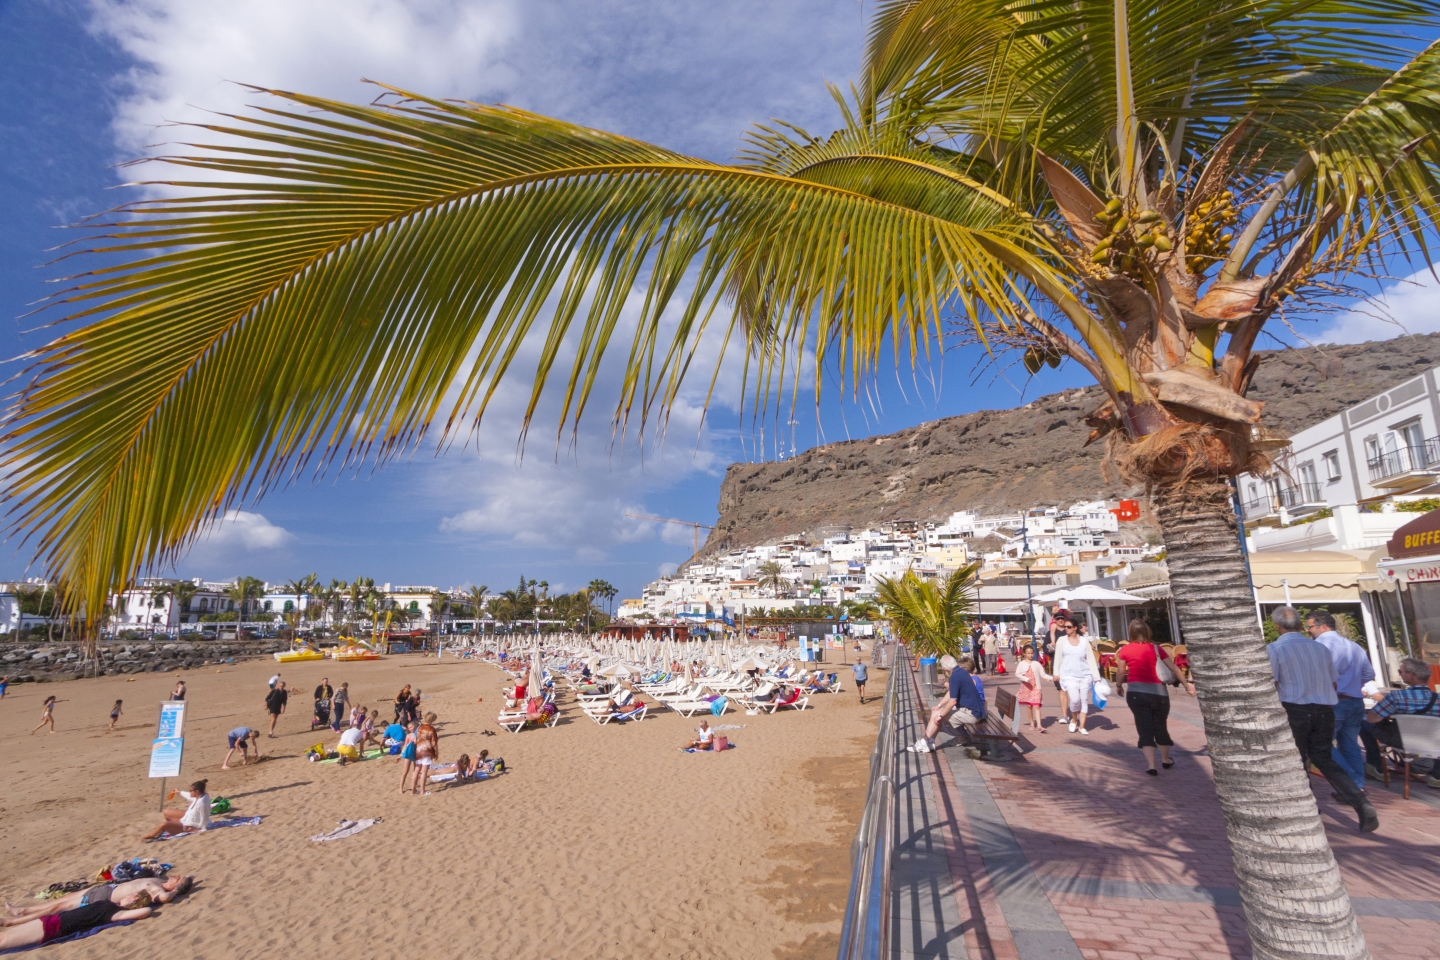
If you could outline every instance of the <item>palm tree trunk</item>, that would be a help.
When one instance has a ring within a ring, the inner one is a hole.
[[[1316,803],[1276,690],[1256,614],[1228,484],[1223,480],[1193,480],[1183,485],[1156,488],[1151,500],[1165,537],[1171,588],[1188,651],[1243,904],[1256,960],[1326,957],[1364,960],[1369,954],[1323,828]]]

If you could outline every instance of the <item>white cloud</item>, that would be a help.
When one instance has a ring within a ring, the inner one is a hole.
[[[663,577],[673,575],[678,569],[678,565],[671,562],[663,562],[657,568],[657,575]]]
[[[1408,334],[1424,334],[1440,331],[1440,285],[1429,271],[1419,271],[1406,278],[1387,285],[1378,295],[1331,319],[1323,332],[1312,338],[1315,343],[1357,343],[1376,340],[1385,340]]]
[[[240,510],[231,510],[225,515],[198,544],[197,549],[204,548],[227,551],[240,550],[251,552],[275,550],[286,546],[296,538],[286,529],[270,522],[264,515]]]
[[[504,84],[509,75],[497,51],[515,35],[516,23],[509,0],[302,0],[251,0],[233,5],[176,0],[91,0],[91,30],[115,41],[137,64],[121,80],[121,95],[114,123],[118,146],[132,156],[147,145],[176,137],[176,131],[156,131],[159,124],[189,121],[215,122],[209,111],[235,112],[253,99],[242,83],[364,102],[380,91],[359,84],[363,77],[441,97],[466,96]]]

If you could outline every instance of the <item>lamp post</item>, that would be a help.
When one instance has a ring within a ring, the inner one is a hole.
[[[1022,553],[1017,561],[1024,570],[1026,575],[1027,595],[1026,617],[1027,627],[1030,633],[1032,650],[1038,663],[1040,657],[1040,652],[1038,648],[1033,617],[1033,600],[1031,574],[1031,569],[1036,563],[1038,559],[1028,546],[1028,539],[1027,524],[1022,524]]]

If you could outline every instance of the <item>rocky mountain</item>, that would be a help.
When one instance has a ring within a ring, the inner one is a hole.
[[[718,522],[702,550],[702,556],[831,525],[847,525],[858,529],[896,519],[933,520],[963,508],[989,514],[1029,506],[1063,506],[1077,501],[1135,494],[1103,470],[1104,443],[1084,446],[1089,431],[1082,418],[1101,401],[1101,389],[1095,386],[1044,396],[1016,409],[984,411],[942,419],[884,436],[827,444],[780,462],[731,464],[721,488]],[[1265,422],[1269,432],[1289,435],[1440,363],[1440,333],[1359,344],[1265,352],[1248,396],[1265,402]],[[1143,519],[1128,530],[1142,538],[1156,529]]]

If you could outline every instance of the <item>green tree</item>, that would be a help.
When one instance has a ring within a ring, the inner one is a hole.
[[[773,596],[778,598],[782,592],[788,592],[792,582],[784,575],[784,567],[777,561],[771,560],[763,563],[757,568],[757,586],[763,590],[770,590]]]
[[[258,578],[247,576],[240,576],[225,591],[226,595],[233,603],[237,616],[238,622],[244,623],[253,605],[264,593],[264,582]]]
[[[899,637],[917,654],[926,656],[961,655],[974,604],[975,584],[980,564],[976,562],[956,569],[947,577],[938,581],[919,577],[912,571],[907,571],[901,577],[880,579],[877,586],[877,595],[884,614]]]
[[[561,380],[558,437],[579,422],[618,330],[628,359],[614,414],[618,430],[662,424],[707,330],[744,348],[710,352],[743,363],[758,399],[787,389],[807,350],[849,390],[895,351],[914,362],[954,333],[1018,352],[1029,371],[1070,360],[1096,379],[1107,398],[1089,417],[1122,473],[1147,484],[1168,549],[1171,588],[1188,648],[1256,956],[1367,954],[1270,678],[1234,525],[1229,478],[1268,466],[1260,405],[1247,399],[1258,338],[1274,314],[1333,299],[1352,274],[1399,252],[1428,261],[1437,211],[1440,48],[1416,50],[1412,36],[1436,29],[1434,0],[880,0],[857,93],[830,137],[779,124],[757,129],[739,163],[722,164],[517,110],[410,96],[359,106],[295,94],[260,117],[225,119],[221,144],[172,161],[205,183],[92,222],[105,260],[55,299],[74,326],[36,352],[30,380],[10,409],[4,459],[15,534],[31,534],[73,613],[90,618],[144,569],[173,561],[241,496],[259,496],[307,462],[398,456],[439,421],[441,439],[481,416],[527,336],[545,340],[527,414],[551,379]],[[634,326],[615,321],[638,302]]]

